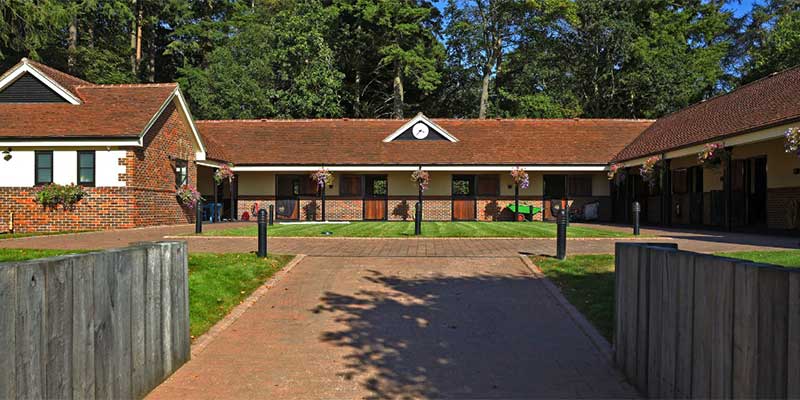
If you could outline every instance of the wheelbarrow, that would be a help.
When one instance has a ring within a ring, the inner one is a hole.
[[[518,221],[522,221],[526,220],[533,221],[533,216],[541,212],[543,210],[539,207],[532,206],[530,205],[526,205],[520,204],[518,212]],[[515,204],[507,204],[507,207],[513,214],[516,210],[517,212]]]

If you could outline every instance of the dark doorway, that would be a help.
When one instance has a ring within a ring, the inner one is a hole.
[[[703,166],[695,166],[688,169],[689,208],[689,223],[692,225],[703,225],[704,205],[703,192],[704,188],[703,173]]]
[[[386,175],[367,175],[364,180],[365,184],[365,192],[363,203],[365,220],[379,221],[386,220],[388,216],[387,210],[388,208],[388,181]]]
[[[300,197],[307,189],[309,178],[305,176],[297,175],[276,175],[276,193],[275,218],[279,220],[299,220],[300,216]]]
[[[732,175],[731,183],[732,199],[731,221],[733,227],[743,228],[747,230],[764,228],[766,224],[767,158],[762,156],[740,160],[733,160],[731,165]]]
[[[567,182],[567,175],[543,175],[543,190],[544,210],[543,219],[550,221],[555,220],[556,215],[555,214],[554,206],[557,205],[563,208],[566,208]]]
[[[475,197],[475,175],[453,175],[452,182],[452,220],[457,221],[471,221],[476,219],[476,207],[477,205]]]

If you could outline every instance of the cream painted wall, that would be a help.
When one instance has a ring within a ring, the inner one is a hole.
[[[742,146],[734,147],[732,155],[733,159],[744,159],[761,156],[767,156],[767,182],[768,188],[800,187],[800,175],[793,174],[793,169],[800,168],[800,159],[794,154],[784,152],[784,139],[779,139],[756,143]]]
[[[36,150],[52,150],[50,149],[26,148],[21,150],[11,149],[12,160],[7,161],[0,159],[0,187],[34,187],[35,171],[35,159],[34,155]],[[127,171],[125,165],[119,165],[119,160],[126,157],[126,150],[108,150],[104,148],[95,148],[95,179],[97,187],[116,187],[125,186],[125,182],[119,180],[119,174],[123,174]],[[59,184],[74,184],[77,180],[77,148],[72,149],[53,150],[53,182]],[[91,149],[79,149],[83,150],[93,150]]]
[[[238,172],[239,180],[239,195],[266,196],[275,195],[275,172]],[[391,196],[417,196],[417,186],[410,178],[411,173],[406,171],[392,171],[386,173]],[[431,183],[424,195],[437,196],[450,196],[452,176],[460,174],[444,171],[432,171],[431,176]],[[608,196],[610,193],[608,181],[604,172],[586,173],[580,175],[592,175],[592,196]],[[527,189],[520,190],[520,196],[543,196],[543,172],[529,172],[531,184]],[[202,193],[212,193],[211,168],[200,167],[199,172],[199,188]],[[514,192],[513,181],[509,173],[503,172],[497,172],[500,178],[500,196],[513,196]],[[339,194],[340,183],[343,175],[361,175],[365,173],[353,172],[342,173],[336,172],[333,187],[329,187],[327,193],[334,196]],[[305,170],[294,174],[300,175],[309,175]],[[481,174],[474,172],[465,172],[464,175]],[[293,174],[292,172],[282,172],[279,174]]]

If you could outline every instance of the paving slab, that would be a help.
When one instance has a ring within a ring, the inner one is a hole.
[[[530,272],[518,257],[467,258],[395,257],[306,257],[227,329],[168,380],[149,395],[150,399],[190,398],[195,399],[252,398],[308,399],[397,398],[625,398],[638,397],[597,345],[579,327],[544,285],[544,280]]]

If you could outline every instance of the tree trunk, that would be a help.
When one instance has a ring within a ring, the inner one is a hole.
[[[155,24],[152,24],[150,31],[148,47],[148,73],[147,80],[151,83],[155,82],[157,48],[156,43],[156,28]]]
[[[77,18],[73,18],[69,24],[68,33],[68,69],[70,73],[75,73],[76,58],[77,44]]]
[[[362,116],[361,111],[361,71],[356,67],[356,72],[354,84],[354,95],[353,114],[355,118],[359,118]]]
[[[399,61],[395,61],[395,69],[393,89],[394,89],[393,98],[393,117],[396,119],[403,119],[404,92],[401,71],[400,65]]]
[[[131,0],[131,9],[135,16],[132,21],[130,35],[130,41],[131,53],[130,55],[131,71],[134,76],[136,76],[138,71],[137,56],[137,47],[138,17],[136,17],[138,14],[137,8],[138,4],[137,0]]]
[[[491,75],[491,69],[488,65],[484,67],[483,73],[481,94],[480,98],[479,119],[485,119],[487,114],[489,94],[489,87]]]

